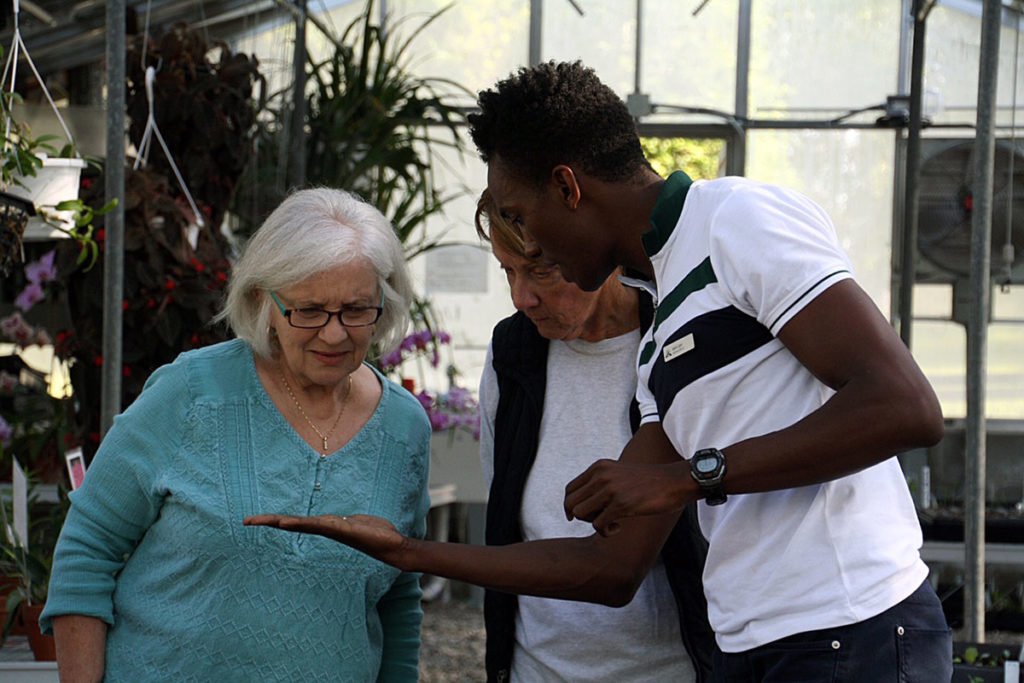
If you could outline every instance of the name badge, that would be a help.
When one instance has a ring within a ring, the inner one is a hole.
[[[675,358],[692,350],[695,346],[694,338],[692,333],[691,333],[676,341],[663,347],[663,357],[665,362],[669,362]]]

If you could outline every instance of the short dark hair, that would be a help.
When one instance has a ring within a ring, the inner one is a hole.
[[[634,121],[625,103],[598,78],[594,70],[577,61],[557,63],[550,61],[531,67],[524,67],[489,90],[481,91],[478,96],[479,113],[469,114],[470,133],[483,161],[488,164],[497,155],[513,174],[525,181],[540,186],[557,164],[577,164],[584,172],[605,181],[620,181],[633,177],[643,168],[650,168],[641,148]]]

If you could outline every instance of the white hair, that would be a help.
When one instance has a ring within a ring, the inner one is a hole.
[[[382,353],[387,353],[399,344],[409,325],[409,311],[413,293],[401,245],[390,223],[379,210],[350,193],[338,189],[316,188],[297,191],[286,198],[271,214],[246,244],[242,256],[233,267],[224,307],[216,320],[226,319],[237,336],[247,341],[258,355],[269,358],[274,350],[268,333],[272,301],[260,292],[286,289],[312,276],[356,259],[366,259],[374,269],[382,295],[382,313],[371,340],[378,344]]]

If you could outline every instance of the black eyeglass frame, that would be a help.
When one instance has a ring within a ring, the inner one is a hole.
[[[291,315],[297,308],[287,309],[273,290],[268,290],[271,297],[290,326],[299,329],[319,329],[327,326],[332,318],[336,316],[339,322],[343,327],[350,328],[368,327],[376,323],[382,315],[383,306],[373,306],[349,308],[342,308],[336,311],[329,311],[325,309],[306,309],[310,310],[316,310],[328,315],[321,325],[298,325],[292,320]],[[376,310],[376,315],[372,321],[355,324],[346,323],[342,316],[347,312],[363,311]],[[383,293],[380,301],[383,305]]]

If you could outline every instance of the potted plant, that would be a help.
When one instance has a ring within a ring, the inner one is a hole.
[[[54,548],[69,505],[62,486],[58,488],[58,499],[56,503],[39,500],[37,487],[33,486],[29,496],[29,520],[28,539],[18,539],[13,532],[6,502],[0,505],[0,522],[2,529],[0,536],[0,560],[5,568],[5,575],[16,580],[5,602],[6,619],[3,625],[3,640],[11,632],[17,619],[23,625],[35,658],[40,661],[56,660],[54,639],[40,632],[38,619],[46,601]]]
[[[64,201],[77,199],[79,195],[79,179],[87,161],[77,156],[74,143],[70,141],[59,149],[54,145],[58,138],[54,135],[34,136],[26,123],[20,122],[14,117],[12,105],[21,98],[13,91],[3,91],[0,95],[0,112],[3,118],[4,136],[0,153],[0,189],[29,201],[36,207],[45,206],[54,207]],[[74,224],[66,209],[54,209],[47,220],[41,216],[29,221],[25,239],[47,239],[67,236]]]
[[[0,148],[0,269],[6,276],[14,264],[23,261],[23,241],[73,237],[82,248],[79,261],[96,261],[96,246],[91,237],[93,217],[111,211],[116,201],[96,209],[79,200],[81,175],[88,163],[76,155],[74,143],[70,141],[58,150],[53,143],[58,139],[53,135],[34,136],[28,126],[14,117],[11,104],[20,98],[15,92],[3,91],[0,95],[0,113],[3,119],[4,135]]]

